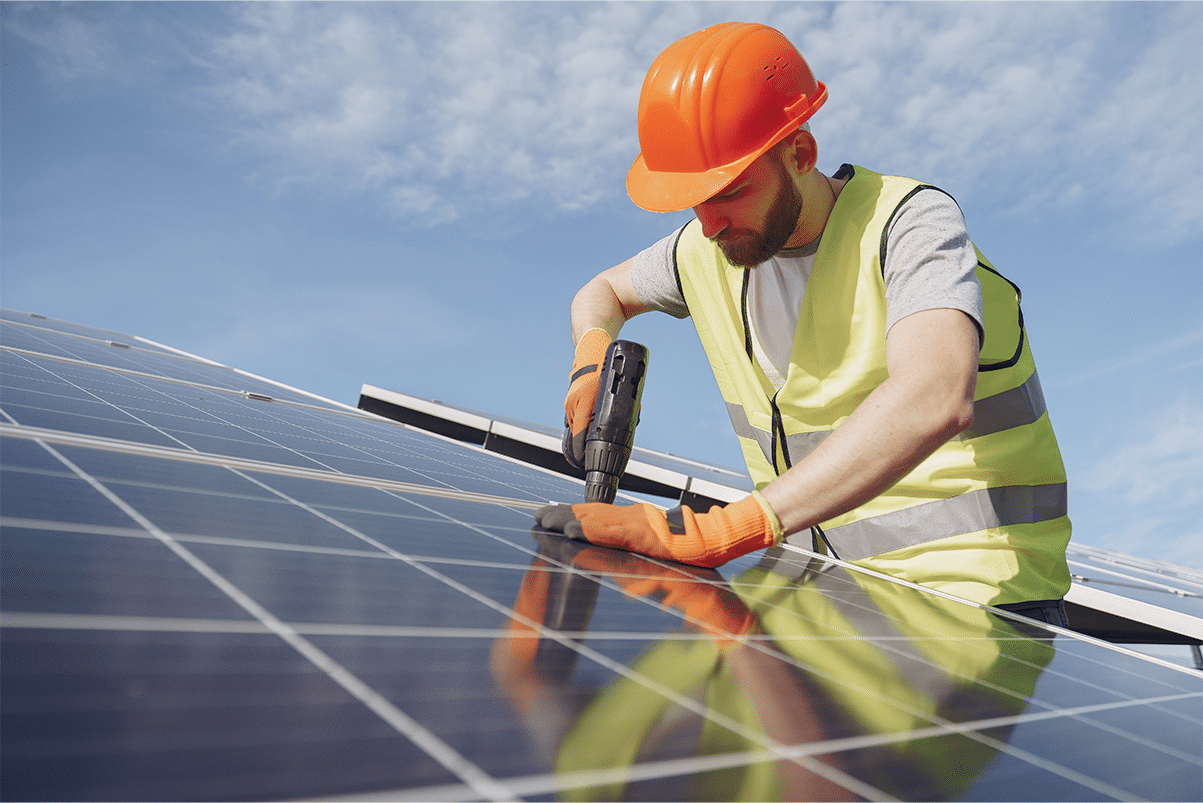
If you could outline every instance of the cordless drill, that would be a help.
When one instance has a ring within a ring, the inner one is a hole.
[[[620,479],[629,461],[640,411],[640,401],[647,367],[648,351],[643,345],[629,341],[617,340],[608,345],[592,419],[586,434],[583,467],[586,472],[585,502],[612,503],[616,495]],[[566,444],[571,437],[571,432],[565,432]]]

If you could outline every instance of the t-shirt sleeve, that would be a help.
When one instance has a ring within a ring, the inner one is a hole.
[[[886,259],[883,272],[886,288],[887,314],[887,330],[904,317],[928,309],[948,308],[961,310],[973,319],[981,335],[984,330],[980,282],[976,277],[977,255],[967,231],[962,213],[953,199],[944,193],[933,189],[919,192],[905,204],[895,217],[887,236]]]
[[[631,278],[633,287],[640,301],[651,309],[667,313],[678,318],[689,318],[689,311],[677,281],[674,256],[675,246],[682,229],[679,229],[633,257],[631,265]]]

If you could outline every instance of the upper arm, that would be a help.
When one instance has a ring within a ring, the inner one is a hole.
[[[959,309],[973,319],[977,328],[982,329],[983,315],[980,284],[977,277],[977,254],[966,230],[963,215],[953,199],[941,191],[933,188],[917,193],[898,209],[890,224],[883,253],[882,272],[886,287],[887,309],[887,327],[917,312],[940,308]]]
[[[918,409],[953,422],[959,432],[972,422],[974,392],[976,387],[979,340],[976,322],[961,310],[944,308],[926,310],[912,314],[898,321],[888,332],[886,348],[890,381],[905,387]]]

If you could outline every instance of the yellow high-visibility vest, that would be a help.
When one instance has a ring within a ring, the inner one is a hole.
[[[978,253],[977,274],[983,293],[984,332],[975,397],[975,419],[969,430],[945,443],[898,483],[868,503],[822,524],[827,544],[841,558],[980,603],[996,604],[1062,598],[1071,584],[1064,551],[1070,536],[1065,471],[1044,401],[1019,306],[1019,289]],[[858,166],[839,196],[824,232],[807,285],[785,383],[777,392],[753,356],[746,304],[747,270],[728,263],[717,244],[705,239],[696,220],[685,226],[674,249],[678,280],[727,407],[753,481],[759,489],[805,457],[887,378],[884,264],[889,222],[915,192],[936,189],[907,178],[881,176]]]

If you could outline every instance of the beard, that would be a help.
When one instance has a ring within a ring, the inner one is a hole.
[[[732,264],[746,268],[751,268],[768,260],[784,247],[797,226],[803,206],[801,195],[782,170],[782,184],[770,207],[763,232],[744,230],[725,233],[736,237],[727,241],[716,241],[725,256]]]

